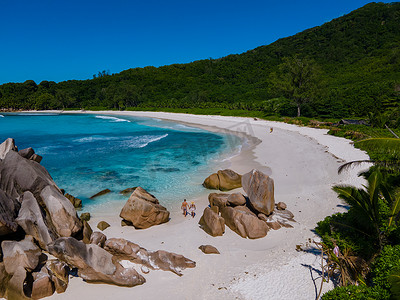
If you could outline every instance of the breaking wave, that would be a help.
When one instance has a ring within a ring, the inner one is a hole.
[[[107,120],[109,120],[113,122],[130,122],[130,121],[125,119],[109,116],[95,116],[95,118]]]

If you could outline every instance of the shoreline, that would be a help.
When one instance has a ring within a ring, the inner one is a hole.
[[[109,115],[147,117],[174,121],[179,123],[184,122],[193,127],[210,125],[217,128],[247,134],[262,141],[253,147],[230,159],[231,169],[241,174],[248,172],[255,166],[273,178],[275,182],[275,202],[283,201],[294,214],[296,222],[293,228],[270,231],[266,237],[256,240],[243,239],[227,228],[224,236],[214,238],[206,234],[197,224],[208,201],[206,197],[202,195],[196,200],[197,214],[195,218],[185,218],[178,212],[171,213],[171,221],[142,231],[120,226],[119,211],[114,216],[101,219],[106,221],[112,226],[103,231],[109,237],[122,237],[132,241],[149,250],[165,250],[181,254],[197,262],[196,268],[184,271],[182,277],[160,271],[152,271],[146,275],[147,282],[143,285],[128,289],[106,285],[96,285],[84,283],[80,278],[73,278],[66,292],[52,297],[60,299],[67,299],[80,296],[88,299],[107,298],[125,299],[131,297],[152,299],[162,297],[184,299],[306,299],[316,298],[316,290],[320,285],[318,274],[320,259],[318,255],[296,251],[296,245],[307,243],[309,238],[316,239],[313,229],[325,216],[344,211],[342,203],[331,189],[334,184],[349,184],[358,186],[364,181],[356,176],[360,168],[355,168],[341,175],[337,175],[337,169],[342,163],[352,160],[365,159],[368,155],[351,145],[349,140],[327,135],[327,130],[302,127],[276,122],[237,117],[208,116],[152,112],[131,112],[97,111],[91,113]],[[196,248],[203,244],[210,244],[219,249],[221,255],[206,255]],[[99,218],[94,217],[89,223],[95,231]],[[331,283],[324,283],[324,292],[332,288]],[[269,133],[270,126],[274,128],[273,133]],[[73,113],[90,113],[86,111]],[[238,189],[231,192],[242,191]]]

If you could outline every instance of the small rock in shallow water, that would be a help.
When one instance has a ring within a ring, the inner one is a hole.
[[[111,192],[111,190],[107,189],[105,189],[101,191],[90,197],[90,199],[94,199],[93,198],[107,194]]]

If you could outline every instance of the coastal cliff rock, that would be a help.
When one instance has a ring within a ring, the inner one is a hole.
[[[243,188],[247,195],[249,199],[250,206],[256,211],[263,214],[268,215],[272,213],[275,207],[274,192],[274,180],[260,171],[256,170],[252,170],[242,176],[242,182]]]
[[[159,202],[154,196],[150,194],[141,187],[137,187],[131,195],[122,209],[120,215],[120,217],[132,223],[135,228],[142,229],[148,228],[152,226],[164,223],[169,221],[169,212],[166,208],[159,204]]]
[[[232,230],[244,238],[256,239],[266,236],[269,229],[266,223],[262,221],[252,212],[246,207],[242,206],[233,207],[226,207],[221,210],[221,215],[224,219],[227,226]]]
[[[69,265],[78,269],[78,275],[86,281],[94,283],[102,282],[121,286],[134,287],[132,286],[143,284],[146,280],[132,268],[124,268],[119,262],[115,262],[113,255],[97,245],[91,244],[86,244],[71,237],[67,238],[63,237],[56,240],[56,241],[49,245],[49,252],[57,258],[65,262]]]
[[[82,200],[71,195],[67,193],[64,196],[73,204],[74,208],[82,208]]]
[[[6,272],[4,264],[4,262],[0,262],[0,296],[1,298],[5,297],[8,284],[8,283],[10,279],[10,275]]]
[[[35,154],[34,150],[30,147],[28,148],[23,149],[19,151],[18,150],[18,154],[22,156],[24,158],[29,159]]]
[[[4,191],[0,189],[0,236],[8,234],[17,231],[18,225],[15,220],[18,214],[18,210],[20,209],[20,203],[15,199],[13,199],[7,195]]]
[[[203,183],[203,186],[209,189],[215,189],[223,191],[228,191],[242,186],[241,177],[241,175],[229,169],[224,169],[226,170],[220,170],[216,173],[211,174],[209,177],[207,177]]]
[[[124,239],[120,238],[112,238],[105,241],[104,249],[106,250],[120,259],[125,260],[129,260],[135,263],[140,264],[155,270],[159,269],[172,272],[180,276],[182,276],[181,270],[188,268],[192,268],[196,266],[195,262],[181,255],[162,250],[154,251],[150,251],[140,247],[140,246]]]
[[[225,231],[225,220],[210,208],[206,207],[204,210],[202,217],[200,219],[199,224],[200,226],[204,231],[212,236],[222,236]]]

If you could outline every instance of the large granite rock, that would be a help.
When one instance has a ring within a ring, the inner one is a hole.
[[[64,293],[67,288],[69,281],[69,268],[66,263],[60,261],[55,259],[51,259],[53,260],[48,260],[46,263],[46,267],[49,272],[50,276],[51,274],[51,279],[54,284],[55,290],[58,293]]]
[[[0,145],[0,161],[4,159],[8,152],[13,151],[17,151],[17,146],[16,148],[14,139],[10,138],[8,138],[1,144]]]
[[[17,231],[18,225],[15,220],[18,214],[18,211],[20,207],[20,203],[15,199],[13,199],[9,196],[2,190],[0,188],[0,236],[8,234]]]
[[[4,159],[0,164],[0,187],[10,198],[17,198],[22,195],[27,191],[31,192],[37,200],[39,205],[43,208],[44,216],[47,226],[52,228],[60,236],[72,236],[81,230],[82,225],[71,202],[66,198],[62,194],[45,168],[39,164],[31,160],[25,159],[16,152],[11,150],[6,155]]]
[[[53,241],[58,237],[56,233],[49,228],[46,223],[45,219],[43,219],[44,212],[38,204],[34,196],[31,192],[27,191],[20,198],[21,204],[21,208],[19,211],[18,217],[16,221],[22,228],[26,234],[33,236],[39,244],[41,248],[47,250],[47,245]]]
[[[86,281],[94,283],[106,283],[130,287],[144,283],[145,279],[133,269],[124,268],[120,263],[115,261],[113,255],[97,245],[91,244],[86,244],[73,238],[61,237],[49,245],[49,252],[58,259],[65,262],[69,265],[78,269],[78,275]]]
[[[98,245],[98,246],[103,248],[105,243],[107,239],[107,237],[102,233],[98,231],[94,232],[93,232],[90,238],[90,243]]]
[[[233,207],[226,207],[221,211],[221,215],[224,219],[227,226],[232,230],[244,238],[248,238],[253,239],[261,238],[267,235],[269,228],[266,223],[261,220],[252,212],[246,207],[242,206]]]
[[[33,280],[32,287],[31,298],[34,299],[39,299],[53,295],[55,291],[54,283],[53,283],[51,275],[48,270],[46,266],[44,266],[39,270],[41,271],[32,273]]]
[[[5,297],[6,299],[19,300],[29,299],[25,293],[24,289],[25,285],[25,281],[27,277],[27,272],[24,267],[20,266],[16,266],[18,267],[15,269],[14,273],[8,283],[6,291],[6,295]]]
[[[238,206],[245,205],[246,203],[246,198],[240,193],[233,193],[228,196],[227,201],[229,206]]]
[[[40,193],[41,190],[48,185],[55,185],[55,184],[48,172],[43,166],[33,161],[24,158],[14,151],[9,151],[3,160],[0,165],[0,189],[4,190],[4,192],[13,198],[16,198],[21,195],[26,191],[31,191],[35,196]]]
[[[74,196],[67,193],[64,195],[69,201],[70,199],[70,201],[74,207],[75,208],[80,209],[78,208],[82,208],[82,200],[78,198],[74,197]]]
[[[241,179],[241,175],[229,169],[224,169],[226,170],[220,170],[216,173],[211,174],[209,177],[207,177],[203,183],[203,186],[209,189],[217,189],[222,191],[226,191],[241,187],[242,185]]]
[[[261,172],[257,170],[252,170],[251,172],[247,173],[242,176],[242,182],[243,188],[249,198],[249,202],[252,208],[258,212],[263,214],[268,215],[272,213],[275,207],[274,192],[274,183],[273,179]]]
[[[15,271],[20,267],[24,268],[24,270],[32,271],[36,268],[39,262],[39,258],[41,254],[41,250],[39,248],[34,242],[32,236],[26,236],[24,240],[18,242],[6,240],[1,243],[1,247],[3,252],[3,260],[6,272],[11,275],[14,275]]]
[[[204,231],[212,236],[222,236],[225,231],[225,220],[210,208],[206,207],[204,210],[202,217],[200,219],[199,224],[200,226]]]
[[[208,199],[211,207],[212,206],[218,206],[220,210],[228,204],[228,200],[229,194],[223,193],[210,193],[208,197]]]
[[[120,213],[120,217],[132,223],[135,228],[142,229],[149,228],[149,227],[167,222],[169,219],[169,213],[166,208],[159,204],[159,202],[154,196],[150,194],[141,187],[137,187],[131,195],[124,206]]]
[[[6,289],[11,276],[7,273],[5,269],[4,262],[0,262],[0,298],[1,298],[5,297],[6,293]]]
[[[42,200],[53,222],[53,224],[59,236],[66,237],[73,236],[82,229],[82,223],[78,217],[75,209],[70,201],[62,195],[62,194],[55,186],[49,185],[42,190],[40,194]]]
[[[19,151],[18,150],[18,154],[22,156],[24,158],[29,159],[35,154],[34,150],[30,147],[28,148],[23,149]]]
[[[159,269],[172,272],[180,276],[182,276],[181,270],[195,267],[196,263],[182,255],[177,254],[161,250],[155,251],[149,251],[131,242],[121,238],[112,238],[105,241],[104,249],[108,251],[120,259],[125,260],[129,260],[135,263],[141,264],[151,269]]]

